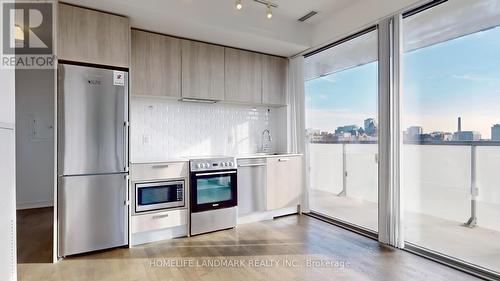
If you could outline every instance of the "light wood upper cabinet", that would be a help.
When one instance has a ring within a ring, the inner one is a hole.
[[[137,96],[141,95],[146,96],[181,97],[181,40],[177,38],[136,30],[132,30],[131,37],[131,90],[131,94]]]
[[[268,55],[263,55],[262,79],[263,81],[262,92],[263,100],[262,100],[264,104],[281,105],[286,105],[286,82],[287,66],[288,64],[287,59]]]
[[[272,157],[267,159],[267,209],[270,210],[278,209],[288,207],[297,206],[300,202],[300,197],[302,193],[303,178],[302,165],[302,156],[282,156],[278,157]]]
[[[59,4],[58,25],[58,59],[122,67],[129,68],[130,27],[128,18],[64,4]]]
[[[200,42],[186,40],[182,40],[182,98],[191,98],[217,100],[224,100],[224,47]]]
[[[262,55],[257,53],[230,48],[226,48],[225,53],[225,100],[229,101],[247,103],[262,103]]]

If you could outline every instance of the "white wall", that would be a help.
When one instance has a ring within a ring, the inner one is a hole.
[[[408,7],[424,1],[420,0],[367,0],[363,1],[360,1],[336,13],[332,14],[330,19],[317,24],[313,29],[312,34],[312,46],[316,46],[345,37],[362,29],[371,25],[377,21],[396,12]]]
[[[17,209],[53,206],[54,170],[54,140],[53,136],[54,116],[54,85],[53,70],[16,70],[16,132],[17,178]]]
[[[0,191],[2,195],[0,203],[2,207],[0,214],[0,280],[12,281],[17,279],[16,254],[16,232],[15,187],[15,89],[15,72],[11,70],[0,69],[0,168]]]
[[[269,129],[273,137],[272,150],[276,152],[286,151],[286,108],[255,107],[241,105],[188,103],[171,100],[132,97],[131,102],[131,162],[165,161],[184,157],[195,156],[226,155],[235,156],[256,153],[261,147],[261,138],[263,130]]]

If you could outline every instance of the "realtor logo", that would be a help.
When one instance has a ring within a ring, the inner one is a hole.
[[[15,2],[2,2],[2,58],[1,63],[3,67],[30,68],[53,68],[54,61],[53,50],[53,2],[48,2],[17,1]]]

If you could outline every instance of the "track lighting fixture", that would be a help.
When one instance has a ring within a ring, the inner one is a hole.
[[[236,9],[241,10],[242,10],[243,6],[242,4],[242,0],[236,0]]]
[[[269,20],[270,19],[273,17],[272,9],[274,8],[278,8],[278,5],[274,3],[272,3],[272,0],[252,0],[255,2],[266,6],[266,16]],[[243,0],[236,0],[235,5],[236,9],[238,10],[242,10],[243,8],[243,3],[242,5]]]
[[[268,1],[267,8],[267,18],[270,19],[272,18],[273,14],[272,15],[272,10],[270,1]]]

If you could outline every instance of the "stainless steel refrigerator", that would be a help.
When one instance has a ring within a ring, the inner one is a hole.
[[[58,224],[59,257],[121,246],[128,244],[128,134],[128,73],[124,71],[67,64],[60,64],[58,68]]]

